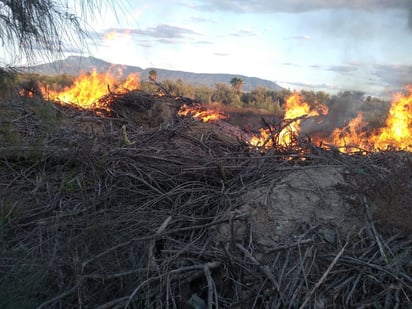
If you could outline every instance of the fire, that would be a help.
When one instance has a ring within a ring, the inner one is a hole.
[[[302,120],[301,117],[308,117],[319,116],[319,112],[317,110],[313,110],[307,103],[303,101],[302,97],[298,93],[294,93],[287,99],[285,107],[286,110],[284,118],[288,120],[292,120],[292,122],[280,132],[280,143],[284,145],[290,145],[292,136],[294,134],[298,135],[300,131],[300,124]],[[322,113],[327,113],[327,108],[322,106]]]
[[[136,74],[129,74],[124,82],[120,83],[118,77],[111,73],[97,73],[95,69],[89,74],[85,73],[79,76],[74,82],[72,86],[66,88],[62,91],[57,91],[49,90],[43,94],[53,100],[63,103],[70,103],[75,104],[82,108],[91,109],[98,107],[97,104],[97,100],[103,96],[108,94],[109,90],[117,93],[119,92],[123,92],[127,89],[138,89],[140,84],[139,81],[139,76]]]
[[[387,118],[385,127],[368,131],[364,129],[367,125],[360,112],[356,118],[352,119],[347,126],[342,129],[338,128],[334,130],[329,138],[323,138],[324,141],[338,147],[343,152],[349,152],[354,149],[372,151],[378,151],[384,149],[393,149],[410,151],[412,148],[412,118],[411,114],[412,108],[412,93],[408,95],[397,94],[394,98]]]
[[[363,120],[363,114],[359,113],[356,118],[351,120],[348,125],[341,129],[337,127],[332,133],[330,139],[331,139],[330,143],[337,147],[343,152],[347,152],[353,149],[357,149],[361,148],[365,149],[371,146],[366,144],[368,144],[366,133],[362,128],[366,125]]]
[[[18,92],[21,97],[25,97],[32,98],[34,97],[34,92],[30,90],[22,89],[18,91]]]
[[[376,149],[384,149],[390,147],[394,147],[398,149],[411,150],[412,148],[412,118],[411,114],[412,110],[412,86],[408,89],[411,93],[408,95],[397,94],[394,99],[386,122],[386,126],[377,132],[379,133],[370,138]]]
[[[179,110],[178,115],[183,117],[185,116],[189,116],[202,122],[209,122],[216,121],[222,119],[226,119],[229,117],[225,114],[212,109],[208,109],[199,105],[195,105],[189,106],[185,104],[183,104]]]
[[[304,118],[317,116],[327,114],[328,110],[326,106],[321,105],[316,109],[312,109],[308,103],[303,102],[303,98],[297,93],[293,93],[287,100],[285,105],[284,126],[280,128],[274,128],[260,129],[259,135],[254,136],[249,140],[249,144],[253,146],[260,146],[269,147],[273,145],[273,139],[276,138],[277,144],[284,146],[290,145],[294,135],[299,135],[301,122]]]
[[[319,137],[315,136],[311,139],[316,143],[335,147],[342,152],[350,152],[354,150],[369,151],[378,151],[382,149],[394,149],[411,151],[412,147],[412,85],[409,89],[410,95],[396,95],[392,103],[386,123],[385,127],[368,131],[366,123],[361,112],[344,127],[334,129],[330,136],[324,137]],[[325,106],[320,106],[319,110],[313,110],[307,103],[303,102],[301,97],[295,93],[288,98],[285,107],[285,113],[284,122],[287,121],[285,127],[278,128],[260,129],[259,134],[250,138],[249,144],[253,146],[267,147],[272,146],[275,140],[275,145],[286,146],[291,144],[293,136],[299,136],[300,130],[300,124],[304,118],[321,115],[326,115],[328,111]]]
[[[343,128],[335,128],[329,136],[321,136],[322,132],[317,133],[310,137],[312,142],[324,147],[333,146],[343,152],[350,152],[354,150],[377,151],[384,149],[412,150],[412,86],[409,87],[409,95],[399,94],[394,97],[384,128],[370,129],[360,113]],[[46,91],[42,89],[43,95],[57,101],[71,103],[87,109],[108,108],[104,106],[98,106],[98,99],[111,92],[123,93],[125,89],[138,89],[140,80],[136,74],[130,74],[123,82],[119,82],[119,78],[122,74],[121,70],[115,74],[93,72],[89,74],[83,74],[77,78],[71,87],[66,88],[62,91]],[[280,124],[268,128],[261,128],[258,134],[246,134],[244,139],[252,147],[266,148],[275,146],[298,147],[295,142],[297,137],[301,134],[301,123],[307,118],[327,115],[328,111],[327,107],[320,105],[315,108],[306,103],[298,93],[294,93],[286,100],[284,117]],[[227,119],[228,115],[221,112],[216,108],[199,104],[187,105],[183,104],[178,112],[179,116],[189,116],[202,122],[210,122]]]

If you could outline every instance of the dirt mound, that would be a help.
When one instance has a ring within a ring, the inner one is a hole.
[[[300,230],[296,227],[313,226],[335,229],[346,235],[354,226],[358,229],[366,223],[358,214],[348,202],[348,196],[344,196],[342,190],[338,190],[337,186],[345,183],[341,169],[331,166],[309,166],[300,168],[298,167],[279,172],[268,186],[257,188],[248,192],[242,196],[246,204],[240,209],[251,213],[251,227],[258,243],[263,245],[270,246],[281,240],[292,237],[294,233]]]

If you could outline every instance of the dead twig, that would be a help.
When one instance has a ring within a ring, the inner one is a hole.
[[[251,253],[239,243],[238,244],[237,242],[236,247],[241,250],[250,261],[257,266],[258,266],[259,270],[266,276],[275,288],[275,289],[279,294],[280,292],[280,288],[278,283],[271,272],[270,271],[267,265],[261,265]]]
[[[331,263],[318,281],[306,297],[303,302],[299,308],[300,309],[304,309],[314,293],[322,284],[325,280],[344,252],[344,251],[349,243],[348,240],[345,244],[335,257]]]
[[[366,196],[364,196],[363,199],[363,203],[366,213],[368,222],[369,222],[375,240],[377,245],[378,245],[381,256],[382,256],[387,264],[388,264],[388,259],[386,255],[383,247],[381,241],[380,237],[377,231],[373,222],[372,215],[371,215],[369,206],[367,200]]]

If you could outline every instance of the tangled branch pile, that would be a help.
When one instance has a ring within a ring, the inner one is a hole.
[[[411,196],[410,189],[412,172],[410,154],[391,151],[364,155],[346,155],[297,140],[292,148],[273,149],[263,154],[213,126],[171,116],[178,102],[173,98],[156,99],[143,93],[130,93],[118,98],[109,116],[97,117],[93,113],[43,102],[15,102],[7,134],[14,137],[5,139],[0,149],[1,241],[1,307],[71,308],[76,307],[115,308],[253,308],[323,308],[335,306],[405,308],[412,305],[412,270],[411,255],[412,239],[409,231]],[[268,233],[263,242],[259,224],[276,201],[276,193],[289,184],[281,182],[297,171],[305,173],[314,187],[294,188],[307,192],[307,207],[316,200],[312,218],[295,216],[289,218],[294,228],[286,234],[275,234],[278,221],[265,222]],[[342,195],[342,216],[359,219],[351,225],[337,219],[317,218],[316,211],[330,208],[328,194],[332,189]],[[316,183],[310,170],[338,171],[343,180],[329,188]],[[159,113],[153,111],[163,111],[162,123],[153,120]],[[123,143],[124,125],[129,143]]]

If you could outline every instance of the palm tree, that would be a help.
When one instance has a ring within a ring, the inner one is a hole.
[[[230,82],[232,86],[236,91],[238,93],[239,93],[243,90],[242,89],[244,82],[241,78],[235,77],[233,78],[232,78]]]
[[[149,79],[153,81],[156,81],[157,79],[158,74],[156,70],[155,69],[151,69],[149,72]]]

